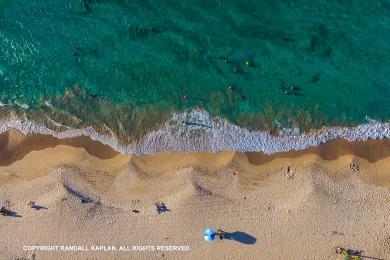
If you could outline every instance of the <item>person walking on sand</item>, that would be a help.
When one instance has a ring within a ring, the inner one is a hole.
[[[218,228],[216,235],[218,235],[221,241],[222,240],[225,238],[225,232],[223,230],[219,229]]]

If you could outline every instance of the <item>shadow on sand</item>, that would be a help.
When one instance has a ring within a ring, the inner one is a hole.
[[[350,256],[355,257],[353,256],[357,257],[356,256],[361,258],[362,259],[366,259],[381,260],[385,260],[381,258],[377,258],[372,256],[367,256],[363,254],[364,252],[360,250],[354,250],[348,249],[347,251]]]
[[[42,209],[46,210],[49,208],[42,206],[34,204],[35,205],[33,205],[30,207],[36,210],[44,210]]]
[[[234,232],[225,232],[224,235],[224,239],[232,240],[236,241],[240,243],[247,244],[255,244],[257,239],[254,237],[244,232],[238,231]]]
[[[18,218],[22,217],[22,216],[11,210],[6,209],[5,211],[0,214],[3,216],[10,217],[14,217]]]
[[[361,255],[360,257],[364,259],[369,259],[380,260],[384,260],[386,259],[373,257],[371,256]]]

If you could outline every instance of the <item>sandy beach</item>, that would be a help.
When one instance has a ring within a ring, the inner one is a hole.
[[[339,246],[355,250],[363,250],[362,254],[373,259],[390,259],[390,143],[388,139],[349,143],[345,141],[335,141],[302,151],[276,154],[223,152],[219,153],[166,153],[143,156],[122,155],[107,147],[86,137],[60,140],[49,136],[37,135],[26,136],[13,130],[0,135],[0,201],[14,214],[0,217],[1,236],[0,243],[0,259],[198,259],[215,257],[219,259],[339,259],[334,249]],[[224,230],[228,235],[228,239],[206,242],[203,238],[203,230],[208,227]],[[32,251],[32,246],[79,246],[78,250],[38,250]],[[170,211],[157,214],[154,203],[162,200]],[[34,207],[28,205],[30,201],[34,202]]]

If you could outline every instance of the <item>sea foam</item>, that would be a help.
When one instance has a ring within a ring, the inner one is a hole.
[[[216,152],[223,151],[252,152],[263,152],[267,154],[271,154],[293,150],[303,150],[332,140],[343,139],[350,141],[390,138],[390,122],[381,122],[369,119],[366,123],[353,127],[325,127],[302,134],[298,129],[282,129],[277,137],[265,131],[250,130],[233,124],[224,119],[212,116],[204,110],[199,109],[190,111],[173,113],[170,119],[157,130],[149,132],[146,136],[137,142],[126,144],[122,143],[116,137],[103,134],[90,127],[79,129],[69,129],[62,131],[55,131],[47,127],[34,122],[12,116],[0,123],[0,133],[16,128],[25,134],[41,134],[50,135],[60,139],[87,136],[94,140],[109,146],[120,153],[129,154],[152,154],[160,152],[192,152],[199,151]]]

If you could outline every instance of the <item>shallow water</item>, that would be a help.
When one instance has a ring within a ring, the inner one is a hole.
[[[41,111],[60,124],[79,126],[103,124],[122,136],[135,134],[141,136],[155,125],[163,123],[172,111],[181,111],[201,107],[215,116],[224,117],[241,126],[270,129],[297,126],[301,128],[317,128],[323,125],[355,125],[365,121],[366,116],[385,121],[390,120],[390,78],[390,2],[386,0],[378,1],[348,1],[338,0],[316,1],[283,0],[243,1],[163,1],[55,0],[49,1],[29,0],[0,0],[0,83],[1,103],[12,109]]]

